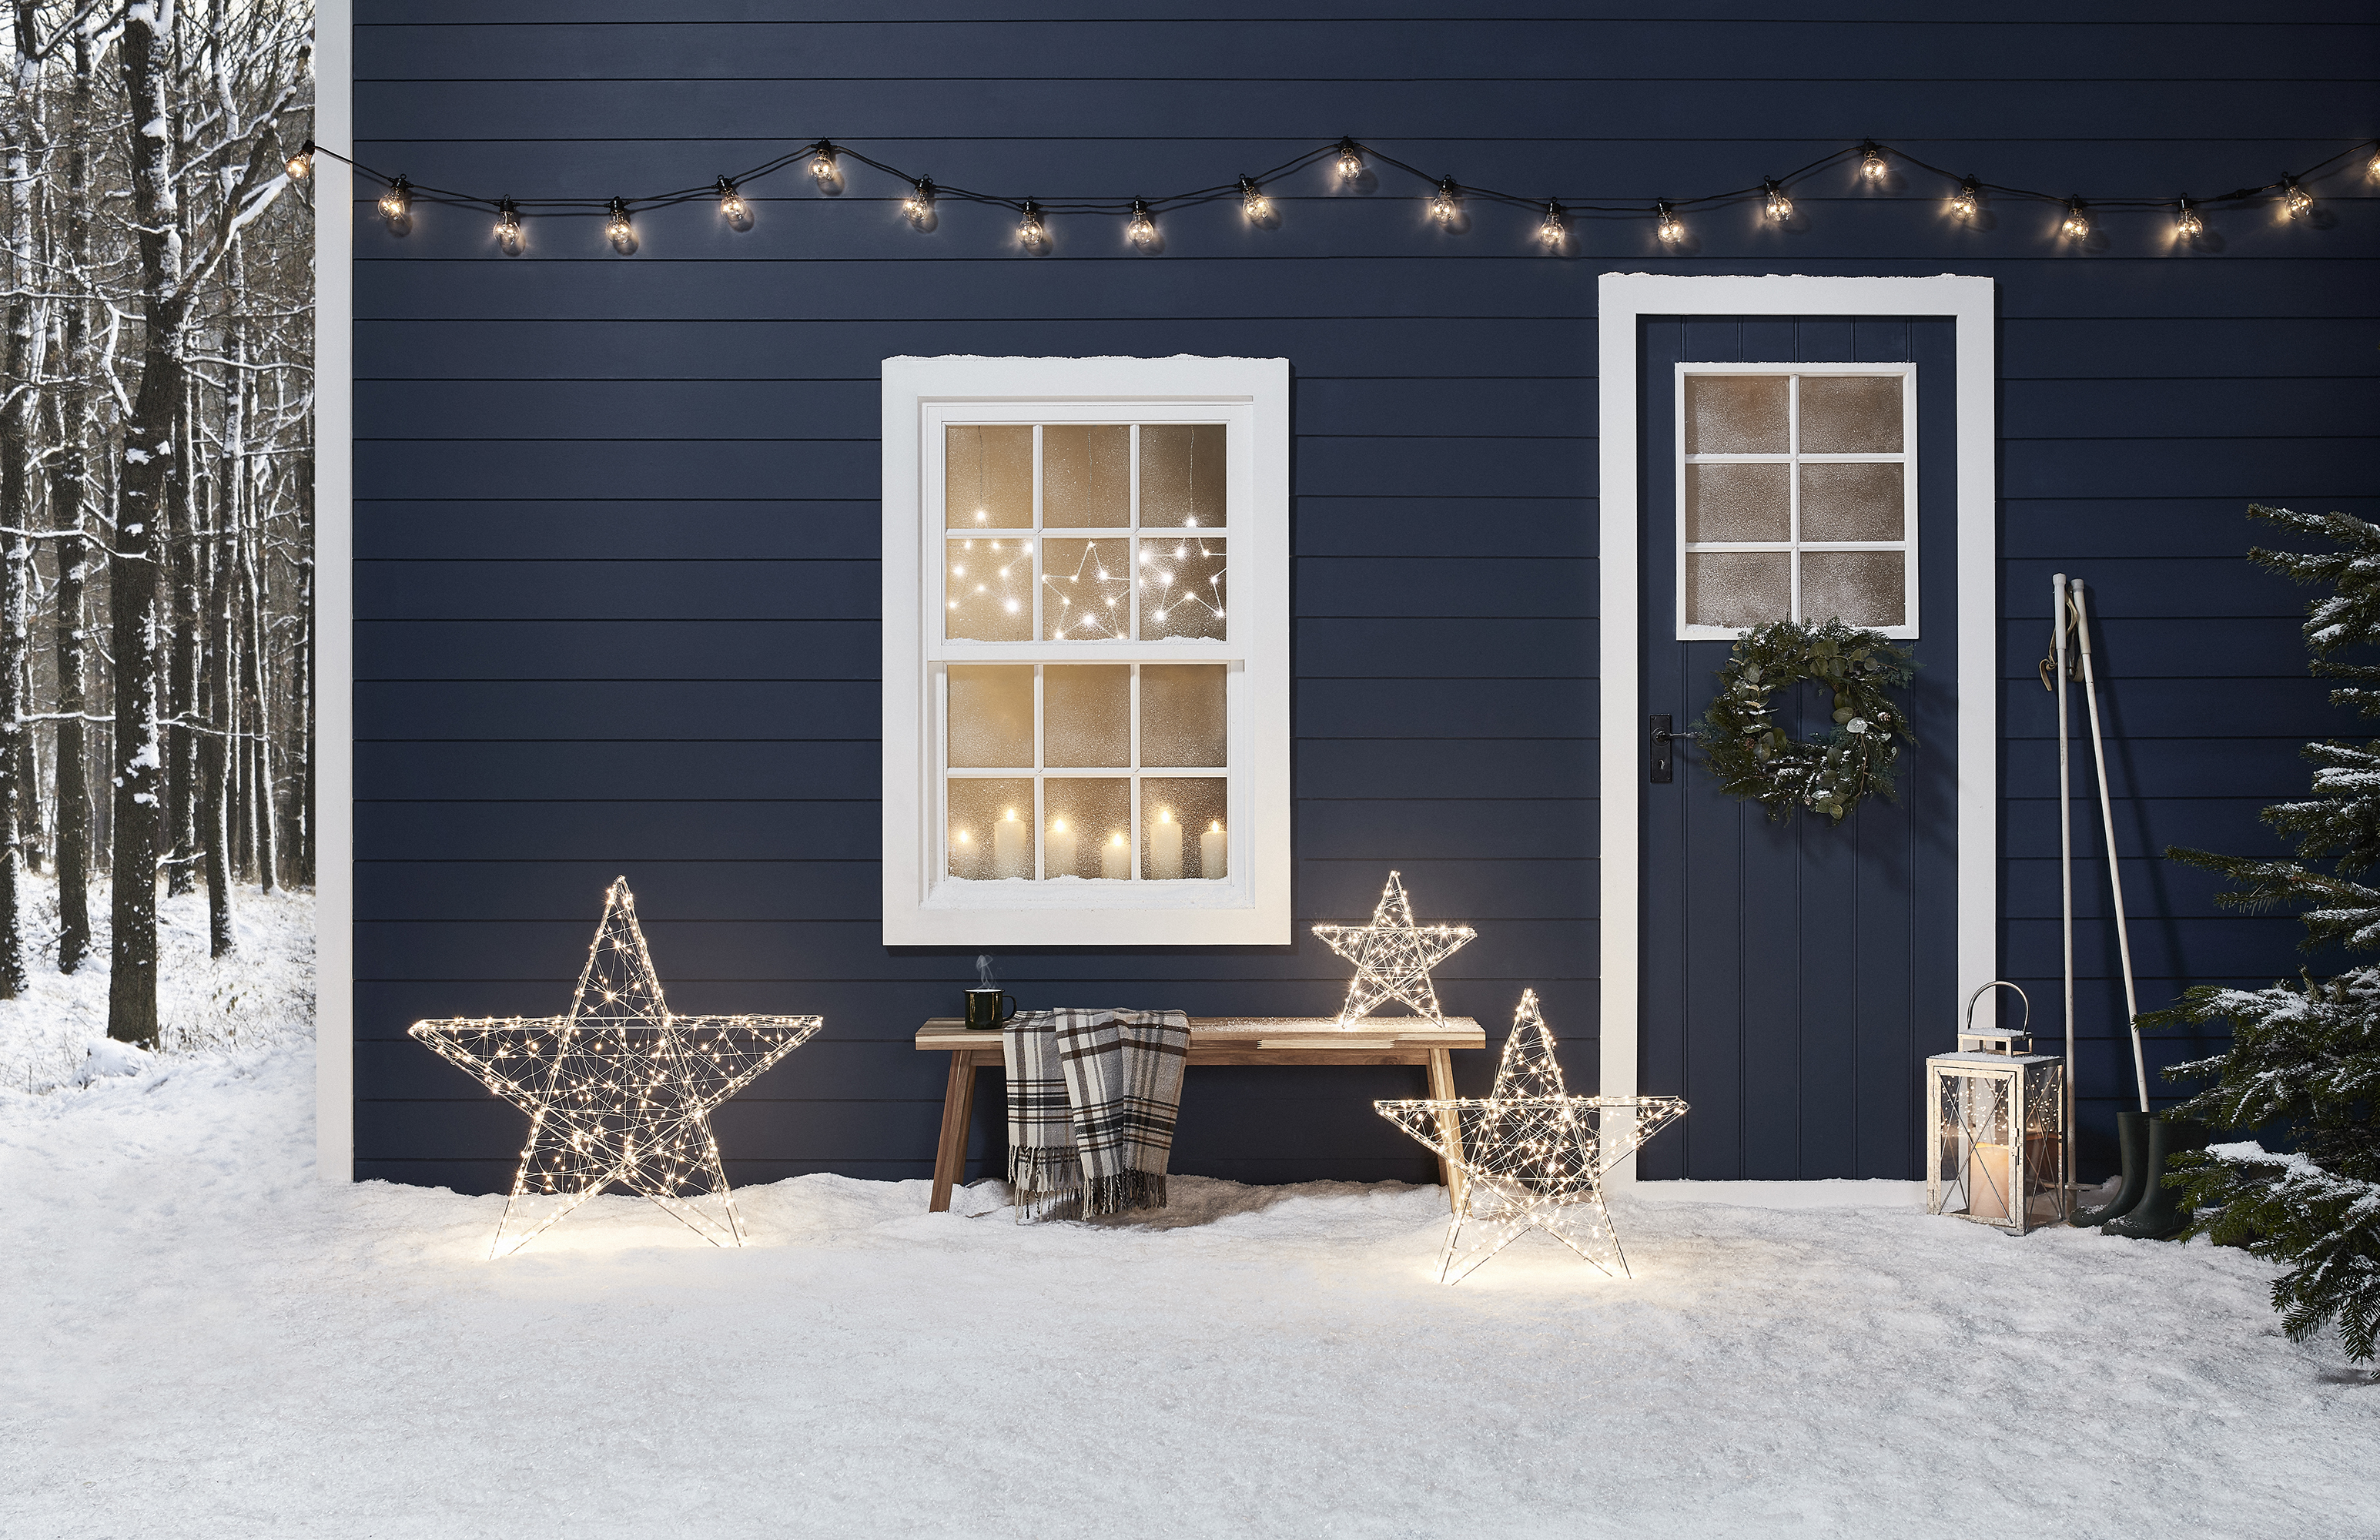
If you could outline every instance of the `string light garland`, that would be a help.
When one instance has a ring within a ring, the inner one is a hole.
[[[751,229],[753,220],[749,205],[741,196],[736,185],[732,179],[722,175],[716,181],[721,213],[730,227],[740,232]]]
[[[507,256],[518,256],[523,249],[523,229],[516,205],[509,197],[498,200],[498,212],[493,232],[499,249]]]
[[[1475,938],[1477,932],[1469,926],[1417,926],[1399,872],[1391,870],[1369,926],[1316,924],[1312,933],[1356,967],[1338,1024],[1343,1027],[1358,1022],[1390,1000],[1401,1001],[1423,1020],[1442,1024],[1443,1018],[1428,970]]]
[[[1548,200],[1546,204],[1537,232],[1539,241],[1550,248],[1558,249],[1566,244],[1569,237],[1566,211],[1559,201]]]
[[[1028,250],[1040,251],[1049,246],[1049,236],[1037,203],[1028,199],[1022,209],[1018,227],[1018,239]]]
[[[1145,249],[1158,241],[1158,231],[1147,203],[1139,199],[1133,199],[1127,228],[1127,238],[1136,248]]]
[[[288,157],[285,163],[285,170],[293,181],[306,181],[310,175],[315,146],[309,139],[299,152]]]
[[[2193,208],[2189,199],[2185,197],[2178,200],[2178,211],[2175,222],[2176,234],[2182,239],[2195,239],[2204,234],[2204,224],[2203,218]]]
[[[1327,163],[1343,186],[1360,182],[1376,164],[1411,176],[1427,187],[1427,212],[1443,226],[1468,228],[1461,211],[1470,200],[1516,207],[1538,217],[1536,235],[1548,253],[1569,249],[1573,219],[1637,222],[1647,217],[1644,205],[1574,199],[1564,203],[1460,184],[1451,176],[1431,176],[1350,136],[1299,154],[1268,171],[1221,185],[1158,198],[1027,200],[941,187],[829,139],[814,140],[735,176],[649,198],[537,200],[524,206],[546,214],[604,213],[607,237],[636,211],[667,207],[697,198],[716,198],[739,230],[751,216],[746,188],[787,167],[805,164],[821,195],[842,191],[846,160],[905,183],[901,207],[912,224],[924,231],[933,230],[940,199],[1004,207],[1021,215],[1032,202],[1047,240],[1050,216],[1123,213],[1143,249],[1153,247],[1157,220],[1166,212],[1236,198],[1248,223],[1270,227],[1281,210],[1265,187],[1318,162]],[[1650,210],[1655,237],[1672,248],[1687,241],[1684,210],[1716,208],[1757,200],[1764,218],[1781,224],[1793,213],[1793,188],[1839,162],[1851,161],[1857,178],[1884,191],[1890,187],[1893,160],[1956,186],[1948,205],[1961,220],[1975,221],[1986,192],[2004,200],[2046,203],[2063,210],[2058,233],[2078,242],[2094,230],[2093,210],[2172,211],[2173,197],[2082,199],[1964,177],[1875,140],[1864,140],[1749,187],[1690,198],[1658,200]],[[2313,212],[2317,201],[2307,184],[2359,158],[2368,175],[2380,178],[2380,141],[2361,140],[2319,163],[2261,186],[2183,200],[2204,230],[2209,213],[2218,207],[2250,205],[2276,196],[2282,213],[2298,218]],[[416,201],[495,211],[502,200],[447,189],[416,188],[405,176],[384,174],[310,142],[286,164],[293,179],[309,176],[315,154],[329,155],[383,185],[379,208],[393,235],[408,233]]]
[[[609,213],[604,229],[605,237],[614,250],[623,255],[634,254],[638,245],[630,211],[625,200],[616,197],[610,200]]]

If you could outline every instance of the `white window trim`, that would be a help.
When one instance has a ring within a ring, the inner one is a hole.
[[[1598,279],[1599,595],[1600,713],[1600,1088],[1603,1096],[1632,1097],[1638,1091],[1642,930],[1639,908],[1645,736],[1641,681],[1639,557],[1641,320],[1651,315],[1946,316],[1955,322],[1957,575],[1961,597],[1955,645],[1962,687],[1956,705],[1960,751],[1956,766],[1956,965],[1960,995],[1997,976],[1996,914],[1998,833],[1996,348],[1994,285],[1989,278],[1949,275],[1928,278],[1730,276],[1606,273]],[[1624,1162],[1606,1178],[1608,1185],[1636,1187],[1634,1162]]]
[[[353,412],[353,176],[346,163],[320,156],[313,162],[315,321],[314,346],[316,573],[314,732],[316,873],[315,1046],[317,1176],[325,1182],[348,1183],[354,1173],[354,1016],[352,462]],[[353,146],[352,0],[316,0],[314,49],[315,141],[336,150]]]
[[[882,361],[883,859],[881,934],[885,945],[1073,946],[1281,944],[1291,941],[1288,546],[1289,378],[1286,359],[894,358]],[[1234,424],[1228,523],[1230,643],[1165,643],[1162,658],[1151,658],[1148,644],[1045,642],[969,645],[941,640],[941,601],[927,605],[927,560],[940,579],[943,528],[929,522],[945,420],[1156,420],[1198,416]],[[1012,896],[978,884],[956,891],[940,878],[941,667],[978,649],[983,662],[1238,661],[1228,695],[1232,791],[1230,877],[1219,882],[1143,883],[1099,891],[1098,906],[1080,905],[1072,889],[1023,881]]]
[[[1675,366],[1673,413],[1675,483],[1674,534],[1674,608],[1678,640],[1735,640],[1748,628],[1686,623],[1686,467],[1701,464],[1899,463],[1902,470],[1904,539],[1897,541],[1803,541],[1800,537],[1800,477],[1789,478],[1791,519],[1787,545],[1793,561],[1792,594],[1796,618],[1800,618],[1800,554],[1804,552],[1881,550],[1904,552],[1903,624],[1874,628],[1895,639],[1915,639],[1920,637],[1917,444],[1917,369],[1915,364],[1736,363],[1680,363]],[[1780,374],[1792,376],[1789,406],[1791,449],[1784,455],[1688,455],[1685,446],[1685,386],[1690,376]],[[1902,452],[1806,455],[1799,449],[1799,378],[1825,374],[1864,377],[1896,376],[1902,379]],[[1779,542],[1694,542],[1695,552],[1774,551]]]

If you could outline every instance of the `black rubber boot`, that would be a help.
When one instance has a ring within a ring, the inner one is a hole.
[[[2180,1191],[2165,1184],[2167,1160],[2170,1155],[2204,1147],[2206,1132],[2195,1123],[2165,1118],[2148,1118],[2147,1185],[2141,1199],[2131,1212],[2104,1223],[2101,1233],[2136,1239],[2161,1240],[2171,1238],[2188,1224],[2192,1213],[2181,1204]]]
[[[2147,1190],[2151,1162],[2148,1147],[2150,1123],[2155,1121],[2150,1113],[2135,1110],[2122,1110],[2118,1113],[2122,1180],[2119,1191],[2109,1202],[2096,1207],[2078,1207],[2070,1222],[2077,1227],[2095,1227],[2131,1212],[2141,1201]]]

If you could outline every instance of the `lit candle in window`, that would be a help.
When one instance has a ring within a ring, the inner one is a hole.
[[[953,831],[950,856],[951,875],[971,879],[978,875],[979,848],[973,843],[970,830],[960,828]]]
[[[1105,879],[1129,880],[1131,851],[1125,832],[1116,831],[1102,850],[1101,875]]]
[[[1077,858],[1078,834],[1068,826],[1065,819],[1060,818],[1052,820],[1046,838],[1044,855],[1044,871],[1047,878],[1074,875]]]
[[[1182,876],[1183,855],[1183,828],[1173,820],[1171,807],[1160,807],[1148,829],[1148,868],[1150,879],[1157,880],[1179,879]]]
[[[1200,847],[1203,878],[1209,879],[1224,879],[1228,873],[1228,834],[1218,819],[1212,822],[1209,830],[1201,835]]]
[[[1031,859],[1029,829],[1018,819],[1015,808],[1008,808],[1002,819],[995,824],[992,876],[996,879],[1024,878],[1030,876]]]

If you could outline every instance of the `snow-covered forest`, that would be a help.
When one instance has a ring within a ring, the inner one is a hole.
[[[205,897],[207,952],[220,958],[238,946],[236,893],[312,886],[312,224],[303,152],[311,126],[311,6],[288,0],[9,0],[5,115],[5,402],[0,405],[0,1000],[24,996],[39,971],[75,975],[104,946],[107,1036],[153,1046],[160,1029],[159,898]]]

